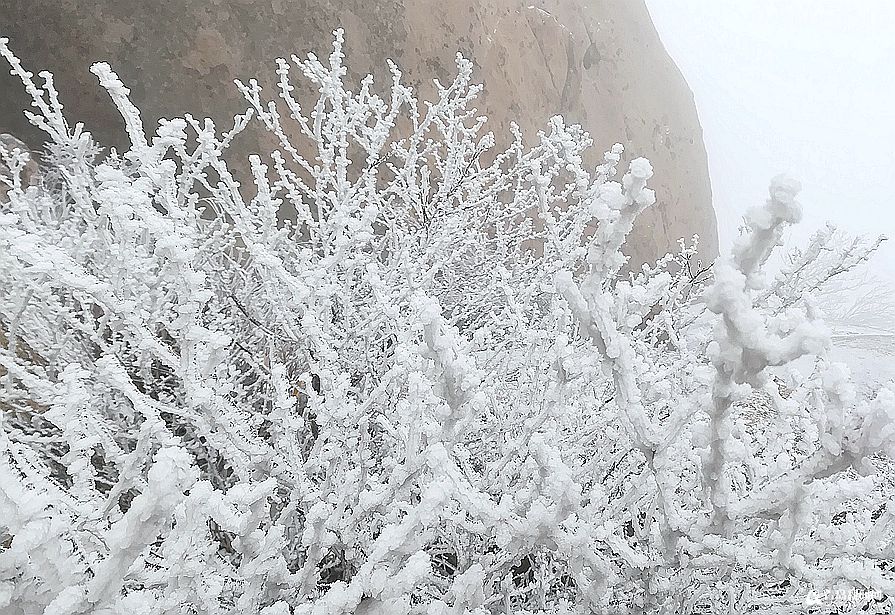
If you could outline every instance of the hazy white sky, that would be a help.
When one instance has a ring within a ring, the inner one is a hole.
[[[722,249],[735,237],[744,209],[764,201],[769,178],[783,171],[802,181],[801,198],[806,220],[791,235],[800,241],[828,220],[853,233],[887,234],[891,239],[878,256],[874,269],[895,272],[895,91],[895,0],[856,0],[847,3],[818,0],[646,0],[662,40],[692,88],[705,136]]]

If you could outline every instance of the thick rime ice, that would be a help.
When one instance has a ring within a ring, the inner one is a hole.
[[[211,120],[188,116],[163,121],[148,136],[126,88],[105,63],[92,68],[124,118],[132,146],[103,155],[81,124],[69,125],[48,73],[39,87],[0,40],[0,50],[35,102],[29,116],[49,137],[41,169],[17,141],[0,138],[0,613],[8,614],[454,615],[612,613],[794,613],[821,591],[855,592],[854,612],[892,612],[895,521],[895,385],[861,396],[843,366],[828,361],[829,333],[811,294],[866,259],[876,244],[838,245],[831,230],[819,232],[805,250],[792,252],[780,275],[768,282],[762,267],[800,212],[794,180],[774,178],[767,203],[747,214],[746,231],[729,256],[710,267],[696,261],[696,240],[639,271],[625,272],[624,244],[638,213],[655,203],[649,161],[637,157],[621,172],[623,148],[615,144],[593,173],[581,161],[591,137],[556,116],[529,142],[515,126],[512,145],[500,151],[476,111],[471,61],[457,57],[458,77],[436,87],[435,101],[421,104],[393,65],[391,85],[381,95],[370,78],[348,85],[339,31],[330,59],[277,59],[274,102],[255,80],[237,84],[249,105],[222,134]],[[227,146],[249,122],[260,122],[278,143],[276,151],[228,167]]]

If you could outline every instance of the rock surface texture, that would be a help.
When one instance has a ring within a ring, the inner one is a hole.
[[[129,88],[148,128],[159,118],[191,113],[211,117],[222,126],[245,106],[232,81],[257,76],[263,86],[272,83],[276,57],[329,53],[333,28],[345,28],[347,63],[357,78],[371,71],[383,85],[388,83],[385,58],[393,59],[424,97],[432,91],[429,79],[451,80],[457,50],[475,62],[475,78],[486,85],[479,107],[500,142],[514,119],[531,136],[554,114],[562,114],[568,123],[580,123],[593,135],[592,165],[614,142],[624,143],[628,155],[649,157],[657,174],[651,182],[659,201],[640,218],[628,246],[634,265],[675,249],[679,238],[699,233],[704,260],[717,254],[717,235],[705,152],[693,97],[683,78],[663,48],[642,0],[164,0],[5,0],[0,3],[0,32],[30,71],[51,70],[71,118],[83,121],[101,144],[122,146],[125,141],[122,121],[88,69],[92,61],[108,61]],[[19,112],[29,104],[19,85],[4,71],[0,78],[0,132],[13,133],[33,146],[42,139]],[[259,148],[258,139],[249,135],[236,148],[240,155]]]

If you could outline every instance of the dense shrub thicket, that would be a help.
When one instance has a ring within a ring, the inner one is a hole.
[[[92,67],[124,118],[131,146],[103,154],[80,124],[68,123],[48,73],[39,86],[0,40],[0,50],[35,101],[31,120],[48,134],[39,178],[23,181],[30,155],[0,142],[4,188],[0,208],[0,612],[7,614],[201,614],[790,613],[804,605],[888,613],[893,607],[895,392],[887,387],[870,400],[856,396],[843,367],[827,361],[828,334],[808,291],[867,257],[864,248],[831,249],[831,233],[821,233],[771,281],[762,271],[785,226],[798,220],[797,183],[778,177],[730,256],[700,271],[692,244],[642,270],[626,273],[621,249],[638,213],[653,203],[650,164],[641,157],[619,172],[623,151],[617,144],[592,173],[581,163],[590,136],[556,116],[528,145],[517,130],[510,146],[500,150],[475,111],[470,62],[458,57],[458,76],[428,103],[419,102],[393,65],[391,87],[377,95],[371,78],[347,85],[339,32],[330,58],[277,60],[278,90],[272,101],[255,81],[240,85],[249,109],[222,133],[207,118],[164,119],[150,137],[116,75],[103,63]],[[249,160],[254,185],[239,185],[226,161],[227,144],[250,122],[260,122],[280,142],[278,150]],[[787,367],[800,356],[813,367],[800,372]],[[293,88],[296,68],[311,88]]]

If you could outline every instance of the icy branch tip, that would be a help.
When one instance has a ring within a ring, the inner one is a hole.
[[[91,72],[98,77],[101,86],[111,93],[119,93],[125,96],[129,95],[130,91],[119,78],[116,72],[114,72],[109,64],[105,62],[96,62],[90,68]]]
[[[801,190],[801,182],[784,174],[773,177],[769,188],[770,196],[776,201],[787,203],[791,203],[795,197]]]
[[[630,162],[630,171],[635,178],[646,180],[652,177],[653,173],[653,169],[648,159],[641,157]]]

